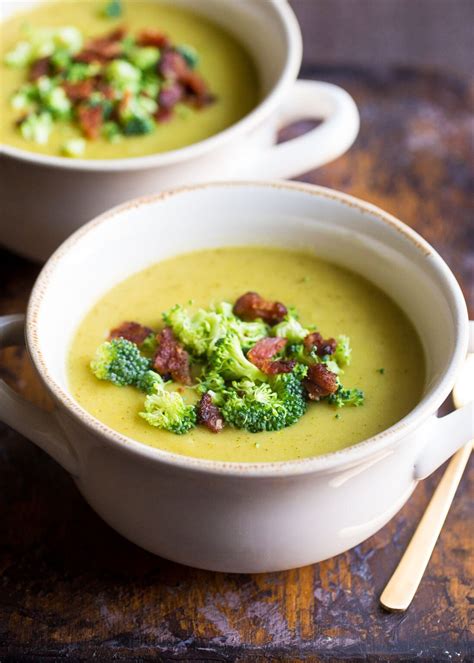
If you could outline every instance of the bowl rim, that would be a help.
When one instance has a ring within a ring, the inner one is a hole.
[[[52,255],[42,269],[33,287],[27,307],[25,331],[28,350],[39,376],[56,401],[78,422],[117,450],[177,469],[236,477],[273,477],[320,473],[361,464],[365,461],[374,462],[373,457],[387,454],[387,448],[401,441],[424,421],[435,414],[452,389],[459,368],[466,355],[468,343],[468,312],[460,286],[446,263],[427,241],[397,218],[374,205],[345,193],[324,187],[297,182],[276,181],[221,181],[184,186],[149,196],[137,198],[117,206],[94,218],[69,237]],[[425,257],[429,256],[451,296],[454,322],[458,338],[446,371],[430,388],[417,405],[399,421],[380,433],[341,450],[322,455],[284,461],[264,462],[235,462],[203,459],[167,451],[140,442],[118,432],[104,424],[79,405],[70,392],[53,377],[39,347],[38,320],[41,304],[51,278],[58,266],[81,239],[114,217],[119,217],[130,209],[156,204],[175,195],[208,189],[236,188],[272,189],[290,191],[332,200],[338,203],[358,210],[370,216],[374,222],[381,222],[396,230]]]
[[[295,14],[286,0],[267,0],[278,16],[287,41],[287,57],[279,76],[272,88],[257,104],[253,109],[242,118],[225,129],[205,139],[178,149],[143,156],[112,159],[86,159],[47,155],[0,143],[0,154],[22,161],[44,167],[77,171],[106,172],[145,170],[179,163],[204,156],[213,150],[223,146],[241,133],[251,133],[254,128],[265,120],[279,104],[291,82],[296,80],[301,64],[303,47],[301,30]]]

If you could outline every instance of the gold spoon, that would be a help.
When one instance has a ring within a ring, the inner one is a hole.
[[[405,611],[409,606],[418,588],[445,520],[471,453],[474,441],[470,441],[458,451],[454,455],[450,461],[400,562],[385,588],[380,598],[381,605],[386,609],[392,611]],[[474,400],[474,353],[469,354],[455,385],[452,394],[455,407],[459,408]]]

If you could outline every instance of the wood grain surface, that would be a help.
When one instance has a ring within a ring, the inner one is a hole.
[[[324,563],[287,572],[256,576],[210,573],[180,566],[145,553],[113,532],[88,507],[65,472],[36,447],[0,423],[0,661],[115,661],[235,661],[253,663],[276,661],[472,661],[474,654],[470,607],[473,560],[469,518],[472,514],[472,471],[465,476],[421,586],[407,614],[387,614],[378,607],[378,596],[398,561],[440,477],[440,471],[419,485],[410,501],[390,523],[365,543]],[[346,191],[383,207],[423,234],[449,263],[463,287],[473,317],[473,225],[469,205],[473,182],[471,92],[462,80],[409,70],[371,70],[311,69],[303,74],[343,85],[353,94],[361,110],[362,126],[356,145],[345,157],[300,179]],[[23,311],[38,267],[4,251],[0,253],[0,314]],[[22,349],[10,349],[0,355],[1,375],[27,396],[45,405],[44,395],[34,382]],[[305,122],[284,131],[287,136],[302,132]]]

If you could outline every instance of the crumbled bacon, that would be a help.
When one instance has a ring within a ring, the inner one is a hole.
[[[317,355],[321,357],[327,355],[333,354],[336,348],[337,344],[335,338],[323,339],[322,335],[318,332],[312,332],[306,336],[303,342],[306,350],[310,351],[315,347]]]
[[[173,109],[159,108],[155,114],[155,118],[157,122],[162,123],[167,122],[171,120],[173,116]]]
[[[110,331],[109,339],[117,338],[121,337],[134,343],[140,345],[149,336],[153,333],[153,329],[132,321],[126,321]]]
[[[165,327],[157,337],[158,345],[153,361],[153,368],[163,377],[171,376],[174,381],[184,384],[191,384],[191,380],[189,362],[189,355],[175,337],[170,327]]]
[[[184,57],[178,52],[171,48],[167,48],[162,53],[158,65],[158,69],[160,73],[165,79],[176,82],[180,87],[180,96],[179,101],[183,96],[194,102],[197,107],[202,107],[211,103],[215,100],[214,96],[210,94],[206,83],[200,75],[189,67]]]
[[[268,337],[260,340],[248,351],[247,358],[265,374],[272,375],[291,372],[296,364],[295,360],[287,360],[283,359],[273,360],[273,357],[285,347],[287,340],[283,338],[275,337],[272,338]]]
[[[260,318],[270,325],[274,325],[282,321],[287,314],[287,309],[282,303],[264,300],[257,292],[247,292],[236,300],[233,309],[234,314],[244,320],[251,321]]]
[[[158,103],[161,109],[166,110],[172,109],[183,97],[183,88],[179,83],[175,82],[170,85],[162,89],[159,94],[158,99]]]
[[[29,79],[34,82],[43,76],[48,76],[50,69],[50,57],[44,57],[35,61],[31,66],[29,73]]]
[[[103,121],[103,114],[101,106],[90,106],[86,104],[80,104],[77,109],[78,123],[85,136],[90,139],[95,139],[99,136]]]
[[[86,80],[73,83],[66,81],[62,83],[62,87],[63,87],[69,99],[74,102],[87,100],[91,95],[94,90],[94,84],[92,79],[88,79]]]
[[[337,378],[336,374],[332,372],[322,363],[310,365],[307,374],[307,375],[303,381],[303,384],[307,392],[310,399],[317,401],[326,396],[335,392],[338,387]]]
[[[163,33],[157,30],[150,28],[148,28],[141,31],[138,36],[137,41],[138,45],[144,47],[150,47],[148,46],[156,47],[160,49],[164,48],[169,45],[170,41],[168,37]]]
[[[224,420],[218,407],[213,404],[211,395],[209,393],[205,393],[202,397],[197,408],[197,422],[204,425],[212,432],[217,433],[223,429],[224,425]]]
[[[116,58],[122,54],[123,48],[121,41],[127,32],[124,27],[116,29],[107,35],[89,40],[82,51],[75,56],[76,61],[88,63],[95,62],[103,63]]]

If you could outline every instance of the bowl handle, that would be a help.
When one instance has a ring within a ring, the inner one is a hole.
[[[426,442],[415,465],[414,471],[416,480],[423,479],[431,474],[460,448],[474,439],[474,402],[472,401],[442,418],[434,418],[433,422],[426,432]],[[470,321],[469,326],[470,336],[469,340],[468,355],[460,377],[457,379],[465,379],[470,383],[468,388],[471,392],[474,379],[474,321]]]
[[[288,95],[286,104],[283,104],[278,121],[280,127],[300,119],[312,119],[323,120],[319,126],[303,135],[266,149],[253,160],[253,167],[260,178],[290,178],[318,167],[335,159],[344,153],[353,143],[359,131],[359,115],[355,102],[345,90],[332,84],[308,80],[297,80]]]
[[[78,477],[78,459],[70,448],[54,413],[46,412],[35,405],[22,398],[11,389],[4,381],[0,379],[0,419],[36,444],[47,453],[72,475]],[[24,337],[25,315],[7,315],[0,317],[0,349],[17,345],[24,345]]]

